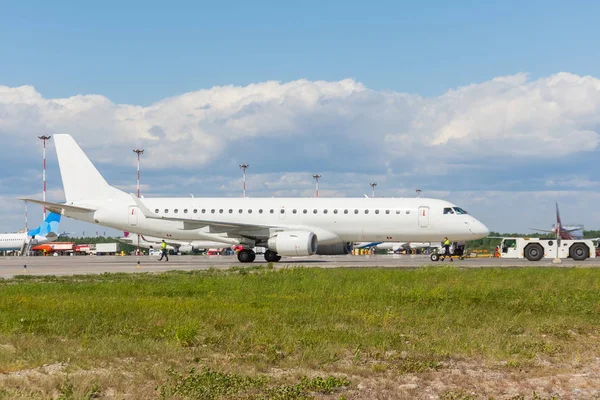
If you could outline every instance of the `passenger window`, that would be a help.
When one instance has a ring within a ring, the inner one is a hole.
[[[196,214],[198,211],[197,209],[194,209],[193,212],[194,213]]]
[[[270,209],[270,213],[273,214],[274,213],[274,209]]]
[[[215,214],[213,213],[215,213],[215,209],[211,209],[211,213]]]
[[[396,210],[396,214],[400,214],[401,212],[401,210]]]
[[[229,213],[232,214],[233,213],[233,209],[229,209]]]
[[[184,213],[188,214],[186,213],[188,213],[188,209],[184,209]]]
[[[344,211],[344,214],[348,214],[348,210],[346,208]]]
[[[263,213],[263,209],[259,209],[259,214],[262,214]]]
[[[178,213],[178,209],[174,209],[174,213]]]
[[[368,214],[369,212],[368,208],[367,210],[366,208],[364,211],[365,214]]]
[[[390,214],[390,210],[385,210],[386,215],[387,214]]]
[[[203,215],[206,211],[206,209],[202,209],[201,213],[202,212]]]
[[[166,208],[164,212],[167,213],[170,211],[167,209]]]
[[[280,211],[281,214],[284,214],[285,213],[285,209],[282,208]]]
[[[336,210],[335,208],[333,211],[334,214],[337,214],[338,212],[337,208]]]
[[[293,209],[293,214],[296,214],[297,212],[297,210],[295,209]]]
[[[410,214],[410,210],[406,210],[406,214]],[[400,213],[400,211],[397,212]]]
[[[243,213],[243,210],[241,209],[238,210],[240,215],[241,214]]]
[[[323,211],[324,214],[327,214],[328,212],[327,208],[326,210],[325,208]]]
[[[223,209],[220,209],[219,212],[220,213],[222,214],[223,213]]]
[[[248,209],[248,213],[251,214],[252,213],[252,209]]]
[[[318,210],[316,209],[314,209],[313,212],[315,214],[317,214]]]
[[[303,214],[307,214],[308,210],[307,212],[307,209],[304,209],[303,212]]]
[[[155,213],[159,213],[159,209],[155,209]]]
[[[379,214],[379,210],[375,210],[375,214]]]
[[[355,214],[358,214],[359,212],[358,208],[357,210],[356,208],[354,211]]]

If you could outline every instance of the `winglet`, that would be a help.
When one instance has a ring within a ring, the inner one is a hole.
[[[162,219],[162,218],[154,213],[145,206],[141,200],[135,194],[131,193],[130,194],[137,206],[145,217],[151,219]]]

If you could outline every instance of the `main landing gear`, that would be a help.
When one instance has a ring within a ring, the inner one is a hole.
[[[256,257],[256,253],[252,250],[248,249],[243,249],[237,253],[237,257],[239,262],[244,263],[249,263],[254,262]],[[276,262],[280,261],[281,257],[277,253],[270,250],[265,250],[264,257],[267,262]]]
[[[266,250],[264,254],[264,257],[267,262],[276,262],[280,261],[281,257],[277,253],[270,250]]]
[[[254,251],[247,249],[242,249],[244,250],[240,250],[237,254],[238,261],[242,263],[249,263],[254,261],[256,257],[256,255]]]

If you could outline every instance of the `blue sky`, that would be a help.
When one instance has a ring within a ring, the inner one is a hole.
[[[410,196],[418,186],[430,196],[446,198],[472,211],[494,230],[524,232],[532,225],[550,226],[554,201],[561,202],[565,221],[585,223],[588,229],[600,229],[600,213],[596,212],[600,173],[596,165],[600,127],[600,56],[597,51],[599,3],[591,1],[417,2],[381,1],[223,2],[29,2],[3,2],[0,6],[0,130],[0,168],[1,232],[22,228],[22,206],[14,197],[39,194],[41,151],[36,135],[43,133],[70,133],[78,140],[110,182],[125,187],[136,183],[132,147],[145,146],[142,181],[147,195],[179,195],[234,196],[239,194],[239,163],[249,163],[249,192],[256,196],[310,195],[312,187],[311,173],[322,173],[321,191],[332,196],[360,196],[371,191],[368,182],[377,180],[379,196]],[[49,194],[62,201],[53,146],[49,147]],[[81,224],[65,220],[66,229],[83,230]]]
[[[0,29],[3,61],[0,65],[2,83],[10,86],[33,85],[46,97],[66,97],[78,94],[103,94],[116,103],[148,104],[169,96],[219,85],[242,85],[269,80],[289,81],[301,78],[312,80],[335,80],[353,78],[376,90],[390,90],[436,96],[449,89],[498,76],[527,72],[534,78],[565,71],[581,75],[595,74],[600,63],[596,45],[600,3],[593,1],[568,2],[531,0],[526,2],[444,1],[405,2],[399,1],[317,1],[289,2],[271,1],[107,2],[3,2]]]

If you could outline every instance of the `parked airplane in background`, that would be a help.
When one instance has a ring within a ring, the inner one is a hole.
[[[544,232],[552,233],[561,239],[568,240],[578,240],[583,238],[584,225],[562,225],[560,216],[559,211],[558,205],[556,202],[556,224],[553,224],[551,230],[546,230],[531,228],[533,230]]]
[[[164,239],[167,244],[167,249],[189,254],[195,250],[203,250],[213,248],[220,248],[229,247],[231,246],[223,242],[209,241],[179,241],[168,238]],[[135,246],[137,246],[139,236],[139,246],[148,249],[161,249],[162,242],[162,238],[140,235],[128,232],[124,232],[124,236],[116,239],[122,242]]]
[[[49,209],[71,218],[135,233],[178,240],[208,240],[244,246],[237,254],[239,262],[253,262],[256,255],[252,248],[258,246],[267,247],[264,256],[267,262],[278,262],[282,256],[295,256],[349,254],[355,241],[441,241],[446,235],[456,240],[471,240],[486,237],[490,231],[485,225],[462,209],[444,200],[421,198],[169,198],[138,198],[109,185],[70,135],[56,134],[54,138],[66,200],[65,204],[23,199],[44,205]]]
[[[58,237],[59,226],[61,215],[51,212],[50,212],[40,226],[27,232],[17,233],[12,233],[0,234],[0,251],[17,251],[24,252],[29,244],[34,245],[55,241]]]

